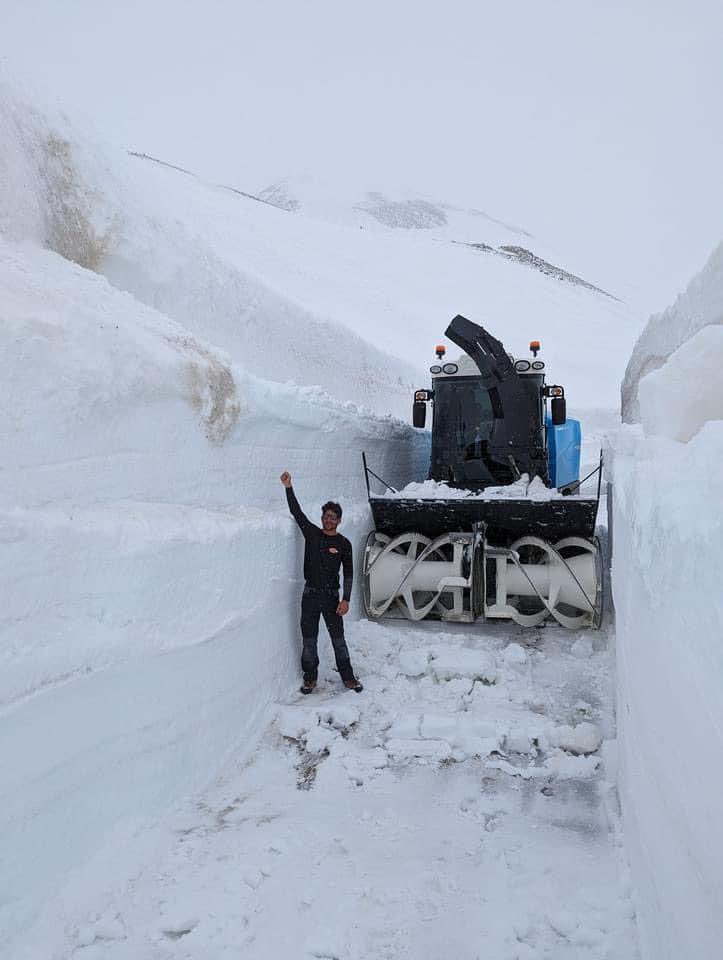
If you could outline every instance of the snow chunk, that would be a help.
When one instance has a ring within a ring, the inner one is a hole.
[[[336,739],[338,731],[345,731],[359,721],[359,710],[352,705],[340,704],[329,707],[318,707],[310,712],[302,708],[285,708],[280,711],[277,721],[281,735],[288,739],[305,741],[307,748],[312,752],[320,752]]]
[[[427,669],[429,661],[429,652],[426,650],[413,649],[402,652],[399,656],[399,667],[401,672],[408,677],[414,677],[419,676],[425,673]]]
[[[506,666],[513,667],[524,666],[528,661],[528,657],[527,653],[522,646],[516,643],[511,643],[506,647],[502,653],[502,658]]]
[[[537,747],[535,742],[537,739],[537,733],[526,728],[511,728],[505,735],[503,742],[504,749],[508,752],[529,755],[535,755],[537,752]]]
[[[547,758],[541,769],[543,777],[552,775],[561,780],[576,779],[588,779],[594,776],[600,765],[600,758],[596,756],[571,756],[561,751]]]
[[[554,488],[547,488],[539,477],[534,477],[531,482],[528,474],[524,473],[516,482],[507,485],[490,487],[478,492],[463,488],[451,487],[444,481],[427,480],[423,482],[411,482],[399,491],[386,490],[383,499],[416,499],[420,500],[451,499],[469,499],[484,500],[507,499],[527,499],[537,501],[545,501],[561,498],[562,494]]]
[[[331,726],[340,731],[347,730],[359,721],[360,713],[358,709],[354,706],[345,704],[336,704],[329,708],[317,708],[316,712],[319,722]]]
[[[308,713],[299,709],[287,708],[280,711],[278,718],[278,724],[279,730],[282,736],[289,739],[299,740],[304,738],[310,727],[316,723],[316,717],[310,717]]]
[[[593,753],[598,749],[602,741],[602,736],[598,727],[594,724],[587,722],[583,722],[574,726],[564,725],[556,728],[551,734],[551,741],[557,746],[569,753],[576,755],[583,755]]]
[[[471,680],[479,680],[489,683],[495,683],[498,674],[496,665],[492,656],[485,651],[465,648],[450,648],[443,651],[436,653],[430,665],[430,669],[438,680],[451,680],[455,678],[467,678]]]
[[[571,756],[560,750],[547,758],[541,766],[531,764],[525,767],[517,766],[504,759],[491,759],[486,762],[486,767],[528,780],[550,779],[554,778],[562,780],[575,779],[588,779],[594,776],[600,764],[600,758],[589,756]]]
[[[318,754],[329,749],[330,745],[337,739],[339,735],[337,731],[325,726],[316,726],[305,734],[305,743],[306,749],[309,753]]]

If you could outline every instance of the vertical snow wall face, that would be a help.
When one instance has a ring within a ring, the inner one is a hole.
[[[117,183],[109,170],[86,156],[81,178],[72,141],[49,133],[29,105],[0,98],[0,365],[0,400],[7,417],[0,477],[0,532],[4,554],[0,624],[0,732],[2,872],[0,879],[0,925],[7,954],[21,959],[52,955],[66,904],[81,904],[96,881],[120,883],[149,852],[149,836],[187,796],[202,788],[232,754],[242,763],[264,728],[269,707],[298,683],[298,603],[301,587],[301,543],[278,480],[281,469],[290,468],[301,503],[314,520],[324,499],[338,499],[345,507],[343,530],[356,545],[371,525],[360,461],[362,449],[389,482],[404,482],[425,472],[426,436],[399,421],[356,405],[400,391],[401,371],[347,331],[311,316],[237,271],[232,300],[228,299],[229,266],[213,281],[219,258],[205,257],[198,238],[188,261],[181,260],[170,228],[153,232],[167,210],[111,216]],[[350,375],[356,345],[378,374],[371,394],[360,389]],[[122,241],[124,293],[103,274]],[[173,293],[186,264],[182,295],[196,291],[188,326],[177,319],[184,299]],[[253,368],[241,346],[261,346],[272,381]],[[326,348],[299,363],[306,334]],[[217,341],[208,336],[221,314],[229,318]],[[303,372],[302,383],[279,382],[292,368]],[[151,305],[164,275],[162,313]],[[233,327],[234,304],[243,320],[242,329]],[[215,311],[201,309],[211,297]]]
[[[709,960],[719,958],[723,936],[723,820],[719,814],[723,780],[719,759],[723,753],[723,597],[720,582],[723,565],[723,389],[723,245],[672,308],[652,318],[636,345],[623,386],[623,415],[628,424],[621,430],[614,464],[613,581],[617,623],[618,723],[621,752],[621,793],[628,850],[638,893],[640,933],[646,960],[678,960],[684,955]]]
[[[0,480],[0,534],[3,544],[3,608],[0,614],[0,764],[3,770],[0,822],[5,865],[0,880],[0,920],[10,956],[33,957],[38,944],[61,943],[62,903],[84,898],[94,875],[122,880],[148,851],[148,829],[210,780],[232,753],[243,762],[266,725],[269,706],[295,689],[299,673],[298,607],[301,588],[301,539],[287,509],[278,474],[290,468],[301,503],[314,520],[326,498],[338,499],[345,507],[343,530],[358,547],[371,525],[360,459],[362,449],[392,483],[424,472],[425,435],[391,418],[377,418],[315,390],[258,380],[175,323],[112,288],[105,280],[48,252],[0,243],[2,408],[9,413]]]

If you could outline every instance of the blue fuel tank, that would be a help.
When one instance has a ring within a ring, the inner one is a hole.
[[[548,463],[551,487],[560,488],[579,480],[581,449],[581,426],[579,421],[568,418],[564,424],[554,425],[549,413],[545,420],[547,435]]]

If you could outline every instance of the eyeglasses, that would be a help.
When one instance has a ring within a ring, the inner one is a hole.
[[[332,512],[327,512],[322,515],[322,520],[337,521],[338,523],[339,519],[338,515]]]

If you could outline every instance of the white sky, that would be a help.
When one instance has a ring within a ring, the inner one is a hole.
[[[512,2],[412,0],[235,0],[0,0],[0,58],[11,71],[34,79],[60,99],[71,115],[79,109],[117,143],[179,163],[211,179],[254,191],[281,177],[307,175],[370,190],[416,189],[438,199],[472,205],[531,230],[562,252],[563,265],[611,288],[646,312],[664,307],[700,267],[723,235],[723,128],[719,101],[723,90],[723,4],[707,0],[605,0],[516,0]]]

